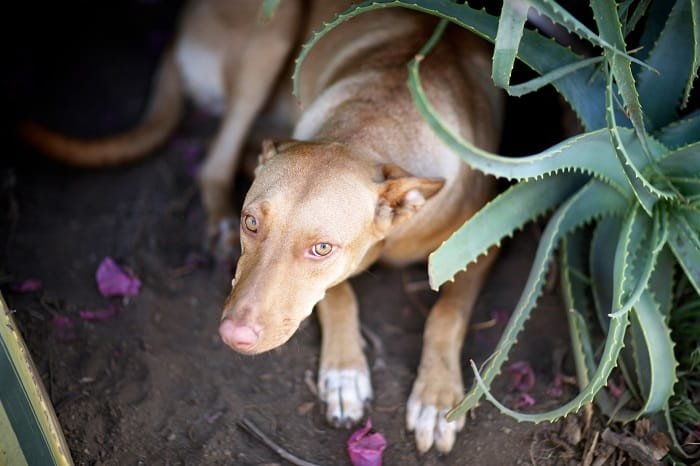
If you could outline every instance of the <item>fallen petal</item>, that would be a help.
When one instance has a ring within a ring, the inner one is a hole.
[[[533,369],[528,361],[520,360],[522,361],[517,361],[511,364],[508,368],[511,378],[509,386],[510,391],[528,392],[535,386],[535,377]]]
[[[372,432],[372,426],[371,419],[368,419],[365,426],[354,432],[347,441],[347,450],[353,466],[381,466],[382,462],[382,455],[387,444],[386,440],[382,434],[378,432]]]
[[[80,318],[86,321],[105,321],[111,319],[117,315],[119,309],[115,305],[105,309],[89,310],[83,310],[79,311]]]
[[[535,399],[528,393],[519,393],[516,399],[513,404],[513,409],[521,409],[526,408],[532,406],[536,403]]]
[[[53,329],[52,333],[59,341],[63,341],[65,342],[73,340],[76,337],[75,332],[74,325],[70,318],[64,315],[58,314],[53,314],[53,318],[49,321]]]
[[[40,291],[43,287],[43,283],[40,279],[36,278],[29,278],[17,283],[11,285],[11,290],[16,293],[28,293]]]
[[[556,374],[552,383],[546,390],[547,395],[552,398],[559,398],[563,396],[563,382],[561,374]]]
[[[121,296],[137,296],[141,287],[141,281],[132,274],[128,273],[116,264],[113,259],[109,257],[105,257],[98,267],[96,274],[96,278],[99,290],[102,295],[106,297]]]
[[[618,384],[612,376],[608,380],[607,387],[610,394],[615,398],[619,399],[625,391],[624,379],[620,378],[620,382]]]

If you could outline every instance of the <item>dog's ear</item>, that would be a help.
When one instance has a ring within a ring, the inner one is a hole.
[[[279,153],[284,151],[292,146],[298,144],[298,141],[292,140],[277,142],[267,139],[262,141],[262,150],[258,158],[258,164],[254,171],[254,175],[257,176],[262,166],[263,166],[271,159]]]
[[[377,208],[377,221],[385,226],[389,226],[410,217],[424,205],[426,201],[439,192],[446,181],[442,178],[428,178],[416,177],[394,164],[383,164],[378,169],[380,181],[379,194],[379,202]]]

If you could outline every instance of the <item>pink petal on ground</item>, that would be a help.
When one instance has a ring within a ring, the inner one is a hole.
[[[43,287],[43,283],[40,279],[36,278],[29,278],[17,283],[11,285],[11,291],[18,293],[28,293],[40,291]]]
[[[511,379],[509,386],[510,391],[528,392],[535,386],[535,375],[528,361],[517,361],[511,364],[508,369]]]
[[[515,410],[526,408],[534,405],[536,401],[530,394],[526,393],[519,393],[513,404],[513,409],[517,409]]]
[[[53,329],[53,333],[56,338],[60,341],[66,342],[75,339],[75,332],[74,325],[70,318],[64,315],[58,314],[53,314],[51,321],[49,321]]]
[[[624,379],[621,378],[618,384],[612,376],[608,380],[607,387],[610,394],[615,398],[619,399],[625,391]]]
[[[116,316],[118,312],[119,308],[116,306],[111,306],[105,309],[87,310],[83,310],[79,311],[80,318],[86,321],[104,321],[109,320]]]
[[[126,272],[120,267],[109,257],[105,257],[98,267],[96,274],[96,278],[99,290],[102,295],[106,297],[121,296],[137,296],[141,287],[141,281],[132,274]]]
[[[556,374],[552,383],[545,391],[548,396],[552,398],[560,398],[563,394],[563,383],[562,379],[561,374]]]
[[[371,419],[368,419],[366,425],[353,433],[347,441],[347,450],[353,466],[381,466],[382,462],[382,454],[387,445],[386,440],[382,434],[378,432],[372,432],[372,426]]]

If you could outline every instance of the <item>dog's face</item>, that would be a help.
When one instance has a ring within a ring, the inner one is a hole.
[[[220,331],[223,341],[236,350],[251,355],[275,348],[288,340],[330,287],[340,283],[358,269],[372,250],[388,233],[392,226],[411,215],[431,196],[442,187],[442,180],[411,177],[396,166],[380,165],[350,154],[350,149],[339,144],[301,143],[291,142],[276,147],[266,143],[254,181],[246,197],[241,217],[241,256],[238,262],[231,292],[225,303]]]

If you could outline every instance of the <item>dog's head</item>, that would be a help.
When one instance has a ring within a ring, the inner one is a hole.
[[[335,143],[304,143],[291,141],[277,145],[265,143],[255,179],[246,197],[241,216],[241,253],[230,293],[225,303],[219,331],[224,342],[236,350],[248,354],[260,353],[282,345],[289,339],[330,287],[340,283],[373,259],[391,228],[408,218],[442,187],[443,179],[414,177],[395,165],[382,165],[353,153],[348,146]]]

